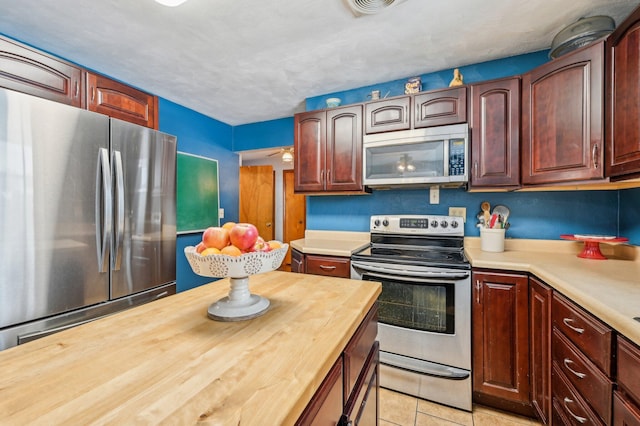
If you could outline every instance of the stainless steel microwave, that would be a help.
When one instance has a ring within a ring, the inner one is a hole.
[[[469,129],[467,123],[461,124],[366,135],[363,139],[363,184],[370,187],[423,186],[437,185],[456,186],[468,182],[469,170]]]

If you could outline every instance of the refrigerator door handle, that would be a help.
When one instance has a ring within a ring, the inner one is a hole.
[[[112,246],[112,270],[120,270],[122,261],[122,246],[123,248],[125,214],[124,207],[124,181],[122,157],[120,151],[113,151],[113,159],[112,164],[115,183],[114,212],[115,210],[115,233]]]
[[[108,272],[108,248],[111,239],[112,219],[111,175],[109,165],[109,156],[107,148],[99,148],[97,163],[96,182],[95,215],[96,221],[96,243],[98,266],[99,272]]]

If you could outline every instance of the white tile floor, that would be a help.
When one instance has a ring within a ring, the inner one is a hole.
[[[532,426],[541,424],[535,420],[503,412],[474,404],[472,413],[456,409],[385,389],[380,387],[380,426],[453,426],[457,425],[472,426]]]

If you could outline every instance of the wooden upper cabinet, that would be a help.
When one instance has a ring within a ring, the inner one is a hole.
[[[471,85],[471,164],[470,183],[472,187],[519,187],[520,180],[520,77],[515,77],[508,78]]]
[[[330,191],[359,191],[363,190],[362,178],[362,105],[356,105],[337,109],[327,110],[326,170],[325,177],[326,181],[325,190]]]
[[[522,184],[538,184],[598,179],[603,179],[604,89],[604,42],[600,41],[554,60],[537,68],[523,76],[522,130]]]
[[[157,116],[158,112],[157,101],[157,97],[108,78],[97,74],[87,73],[87,109],[140,125],[155,129],[159,128]]]
[[[294,192],[312,192],[324,190],[325,150],[326,136],[326,115],[325,111],[314,111],[294,115]]]
[[[356,105],[303,113],[294,115],[294,146],[295,166],[294,171],[295,181],[294,185],[295,192],[314,193],[326,192],[345,193],[361,192],[365,189],[362,184],[362,105]]]
[[[607,85],[606,112],[607,160],[605,174],[609,177],[636,177],[640,175],[640,8],[637,8],[608,38],[606,44],[606,62],[607,66],[606,79]]]
[[[403,96],[394,98],[374,101],[365,104],[365,134],[372,134],[390,131],[407,130],[411,128],[410,116],[411,106],[411,96]]]
[[[467,86],[458,86],[460,87],[449,88],[425,92],[414,95],[414,109],[415,113],[413,127],[419,128],[455,124],[467,122]]]
[[[84,107],[84,88],[81,68],[11,40],[0,37],[0,86],[9,89],[77,107]]]

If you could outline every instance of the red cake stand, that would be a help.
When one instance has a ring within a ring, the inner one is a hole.
[[[587,259],[604,260],[608,259],[600,252],[600,243],[616,244],[628,242],[628,238],[622,237],[604,236],[592,235],[564,234],[559,237],[566,240],[580,241],[584,242],[584,250],[576,256]]]

